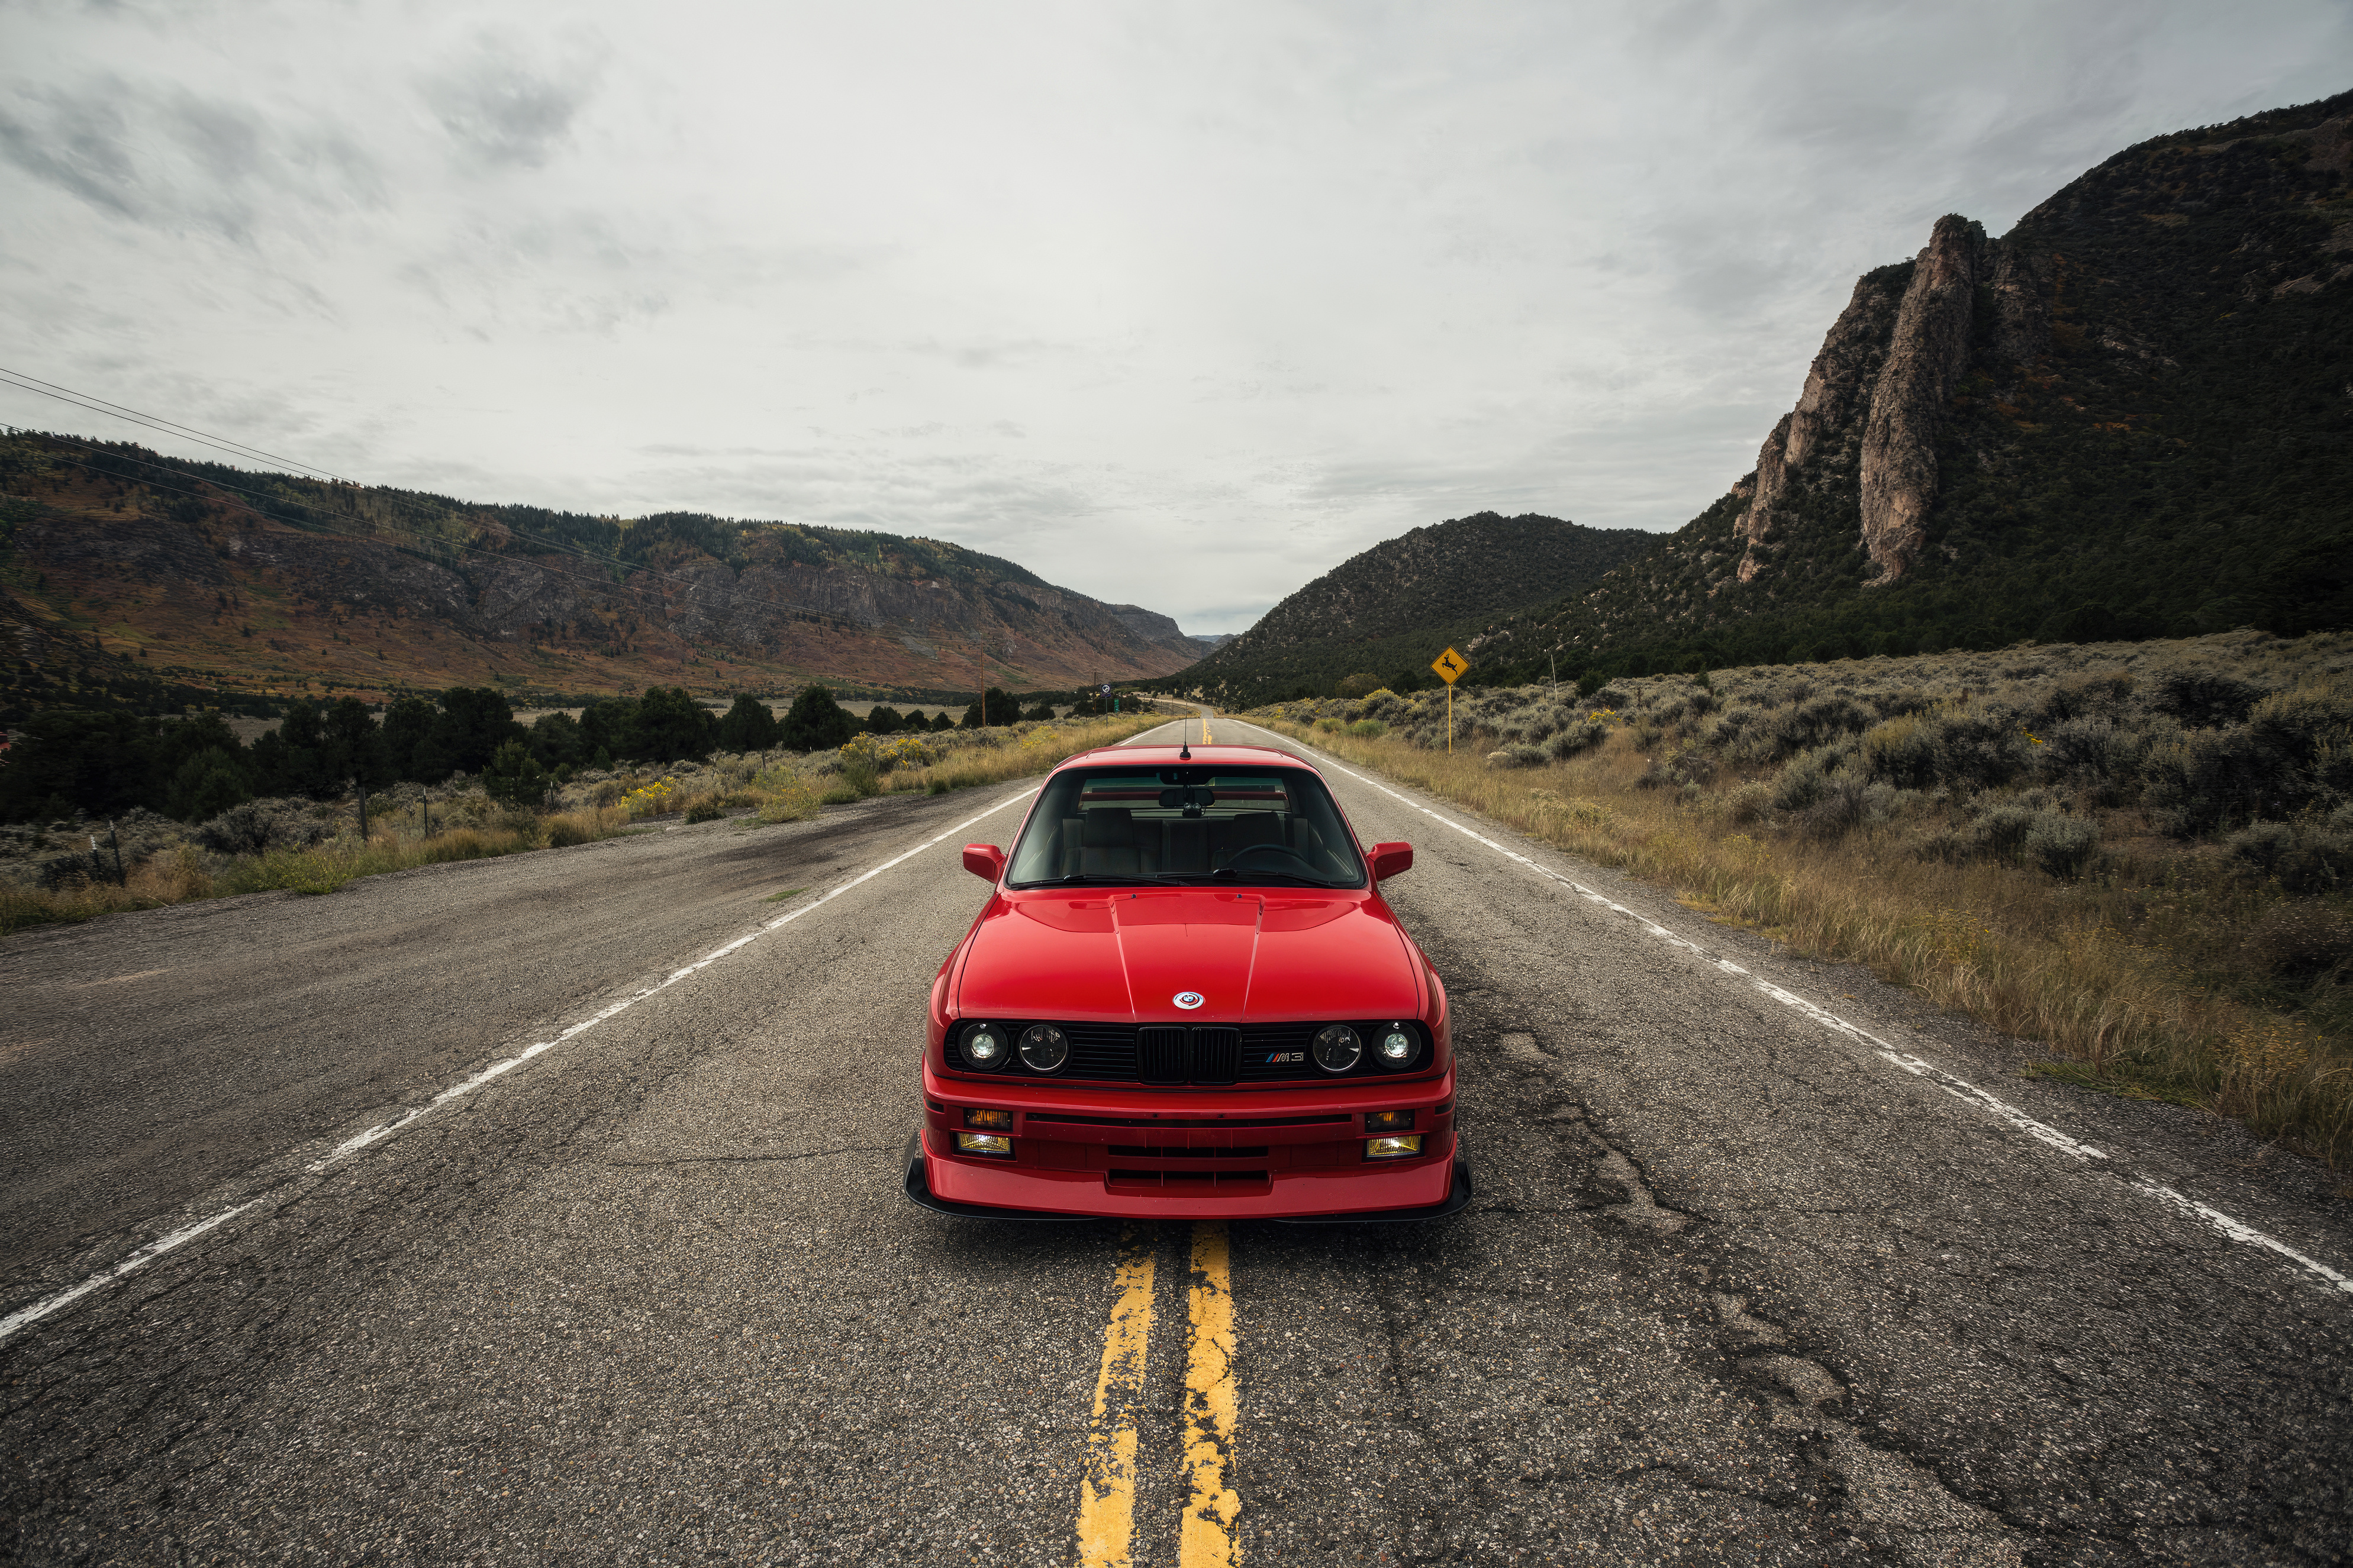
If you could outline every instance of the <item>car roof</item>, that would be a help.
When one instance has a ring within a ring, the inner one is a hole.
[[[1189,754],[1181,755],[1179,747],[1155,746],[1149,747],[1120,746],[1099,748],[1072,756],[1058,766],[1056,772],[1073,767],[1114,764],[1140,767],[1244,765],[1296,767],[1321,776],[1313,764],[1293,753],[1271,747],[1207,744],[1188,747]]]

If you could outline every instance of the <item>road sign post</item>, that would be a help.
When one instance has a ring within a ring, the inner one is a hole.
[[[1452,693],[1455,682],[1469,668],[1468,661],[1450,646],[1432,664],[1432,668],[1448,685],[1448,751],[1451,756],[1453,750],[1454,722],[1452,713]]]

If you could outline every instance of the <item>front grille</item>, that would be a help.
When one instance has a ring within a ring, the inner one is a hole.
[[[1191,1082],[1204,1085],[1229,1085],[1236,1081],[1242,1031],[1230,1027],[1201,1026],[1191,1030]]]
[[[1053,1113],[1030,1113],[1027,1119],[1029,1122],[1161,1129],[1169,1128],[1226,1129],[1353,1124],[1354,1117],[1350,1114],[1270,1118],[1220,1118],[1200,1119],[1161,1118],[1115,1118]]]
[[[1065,1025],[1061,1026],[1071,1044],[1071,1058],[1059,1077],[1126,1082],[1138,1081],[1134,1031],[1124,1026],[1092,1025]]]
[[[1149,1084],[1174,1085],[1187,1082],[1187,1046],[1188,1030],[1181,1026],[1146,1026],[1137,1031],[1136,1056],[1141,1081]]]
[[[1316,1026],[1257,1026],[1240,1031],[1238,1068],[1240,1081],[1249,1082],[1330,1077],[1315,1067],[1308,1051],[1316,1030]]]
[[[1060,1073],[1035,1074],[1018,1057],[995,1072],[973,1068],[963,1058],[959,1042],[967,1024],[958,1024],[946,1048],[946,1065],[952,1068],[1010,1079],[1140,1083],[1157,1087],[1217,1086],[1387,1076],[1367,1052],[1354,1069],[1339,1076],[1323,1072],[1312,1059],[1311,1044],[1321,1025],[1295,1024],[1245,1026],[1158,1025],[1139,1027],[1100,1024],[1059,1024],[1070,1043],[1070,1058]],[[1425,1045],[1415,1064],[1399,1076],[1414,1076],[1430,1067],[1427,1033],[1413,1025]],[[1017,1041],[1029,1021],[998,1020]],[[1358,1023],[1352,1026],[1366,1037],[1380,1025]]]
[[[1263,1159],[1270,1153],[1267,1146],[1244,1146],[1227,1148],[1200,1148],[1186,1146],[1111,1145],[1108,1152],[1112,1156],[1140,1159]]]

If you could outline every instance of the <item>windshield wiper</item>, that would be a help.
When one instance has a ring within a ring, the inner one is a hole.
[[[1080,874],[1065,877],[1008,882],[1009,887],[1021,889],[1082,885],[1174,885],[1171,879],[1143,875]]]
[[[1261,872],[1240,873],[1226,868],[1208,874],[1214,881],[1241,885],[1284,885],[1323,888],[1343,887],[1348,884],[1280,872]]]

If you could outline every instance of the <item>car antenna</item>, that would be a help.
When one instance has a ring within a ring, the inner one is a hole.
[[[1190,761],[1189,744],[1188,741],[1180,740],[1180,750],[1179,760]]]

